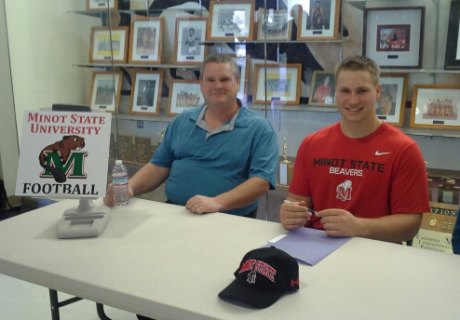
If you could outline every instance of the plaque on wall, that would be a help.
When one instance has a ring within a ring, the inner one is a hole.
[[[413,240],[413,246],[416,247],[432,250],[441,252],[452,253],[452,246],[451,241],[453,229],[456,219],[456,217],[459,206],[450,204],[430,202],[431,212],[424,213],[420,229],[418,233]]]

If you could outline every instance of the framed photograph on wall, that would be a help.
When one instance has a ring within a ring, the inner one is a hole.
[[[254,0],[223,0],[221,1],[211,0],[210,4],[207,40],[217,40],[230,41],[253,40],[254,18]]]
[[[299,104],[300,96],[301,64],[256,64],[254,67],[254,81],[255,95],[253,95],[253,102],[263,104],[267,102],[276,102],[274,103],[293,105]]]
[[[131,135],[123,135],[119,134],[117,137],[117,142],[119,150],[118,157],[119,155],[119,159],[121,159],[124,161],[136,161],[136,158],[135,147],[133,143],[133,136]]]
[[[422,56],[424,32],[424,25],[425,7],[399,7],[397,8],[364,8],[363,54],[375,60],[380,67],[385,68],[422,68]]]
[[[459,30],[460,26],[460,1],[451,1],[450,9],[450,13],[447,37],[446,51],[445,56],[445,63],[444,65],[445,69],[460,69],[460,34]]]
[[[138,70],[133,73],[133,82],[134,88],[131,94],[131,104],[130,113],[149,116],[158,116],[160,113],[160,106],[162,82],[162,76],[160,71],[152,71]]]
[[[130,49],[128,62],[131,64],[160,64],[161,62],[162,39],[163,29],[163,18],[158,18],[154,17],[144,18],[139,17],[131,22]]]
[[[134,143],[136,158],[136,162],[143,164],[149,162],[152,156],[154,147],[151,144],[151,139],[148,137],[143,137],[135,136],[134,139],[135,143]]]
[[[112,58],[114,63],[125,63],[127,55],[127,45],[129,29],[128,27],[113,27],[110,29],[106,27],[92,27],[91,32],[89,62],[92,63],[112,63]]]
[[[278,11],[270,9],[271,10],[260,12],[258,19],[258,23],[257,40],[290,40],[291,36],[291,30],[292,26],[290,14],[287,10],[280,10]]]
[[[310,1],[307,1],[304,7],[299,6],[298,18],[299,17],[297,33],[297,40],[335,40],[338,36],[340,8],[340,0],[314,0]]]
[[[450,85],[446,84],[444,85],[440,84],[436,85],[416,84],[413,89],[412,106],[411,112],[410,127],[415,128],[446,129],[444,130],[460,130],[460,117],[459,113],[460,107],[460,84]]]
[[[314,71],[312,76],[311,93],[312,93],[310,98],[309,105],[313,106],[336,107],[335,98],[335,93],[336,87],[335,76],[333,72],[318,71]]]
[[[376,113],[379,118],[396,126],[402,126],[404,119],[404,115],[406,99],[407,85],[408,78],[407,74],[396,74],[382,73],[380,77],[381,88],[381,92],[380,96],[377,100]]]
[[[86,3],[86,10],[91,11],[103,11],[111,9],[118,9],[118,0],[87,0]]]
[[[192,65],[196,65],[201,63],[206,55],[207,47],[201,43],[205,42],[207,26],[207,18],[177,18],[176,22],[175,41],[175,60],[177,64]]]
[[[170,116],[173,116],[183,112],[184,111],[203,106],[205,102],[204,98],[201,92],[200,85],[199,81],[187,80],[173,80],[170,98],[169,113]]]
[[[249,56],[245,56],[241,57],[235,57],[233,58],[235,61],[238,67],[240,75],[240,87],[236,98],[240,99],[244,105],[247,101],[248,90],[249,80],[249,65],[250,67],[249,60]]]
[[[92,110],[106,111],[114,113],[117,113],[120,98],[122,81],[122,73],[117,71],[112,72],[108,71],[94,71],[92,75],[91,87],[89,101]]]

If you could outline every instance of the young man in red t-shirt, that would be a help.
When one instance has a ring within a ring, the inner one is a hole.
[[[379,68],[374,61],[366,57],[354,56],[343,61],[336,69],[336,102],[341,116],[341,120],[306,137],[301,144],[297,154],[292,182],[290,186],[287,201],[280,207],[280,219],[285,229],[290,230],[306,226],[325,230],[327,235],[335,237],[348,237],[357,236],[392,242],[402,242],[413,238],[419,229],[423,212],[430,211],[428,196],[427,177],[425,165],[422,155],[416,143],[398,129],[378,119],[375,110],[376,101],[381,91],[379,80]]]

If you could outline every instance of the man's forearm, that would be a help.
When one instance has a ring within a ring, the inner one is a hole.
[[[257,177],[253,177],[242,183],[229,191],[216,196],[216,200],[222,205],[221,211],[227,211],[236,208],[240,208],[252,203],[258,199],[269,190],[269,183],[265,180]]]

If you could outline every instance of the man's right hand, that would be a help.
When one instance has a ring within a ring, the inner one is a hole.
[[[113,207],[115,203],[114,204],[113,191],[113,185],[111,184],[109,184],[107,188],[106,193],[103,199],[104,204],[110,207]],[[131,188],[132,187],[128,187],[129,193],[128,191],[129,198],[132,198],[133,196],[133,192]]]
[[[305,201],[291,201],[285,200],[280,208],[280,219],[283,226],[286,230],[291,230],[299,228],[304,227],[309,220],[310,220],[311,214],[308,210],[307,206]]]

